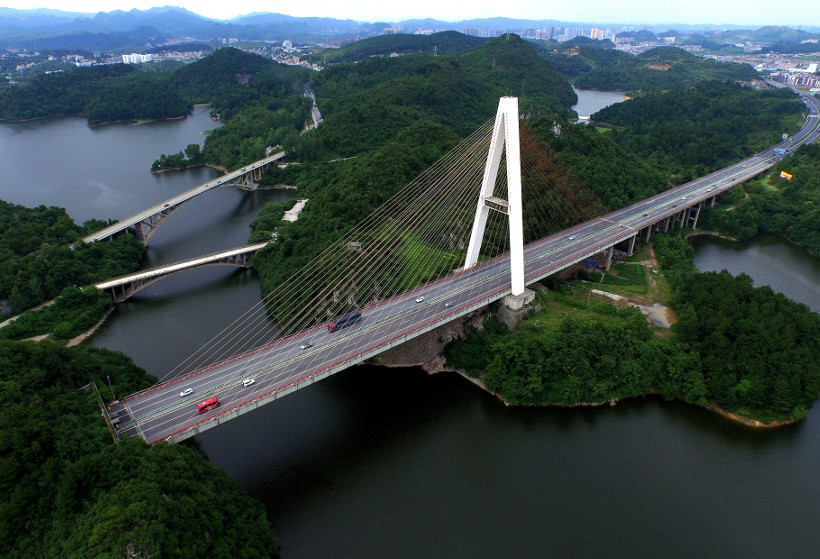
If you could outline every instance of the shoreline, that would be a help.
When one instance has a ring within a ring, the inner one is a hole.
[[[512,404],[502,395],[489,390],[480,378],[472,377],[460,370],[444,368],[429,374],[450,373],[455,373],[485,392],[493,396],[506,406],[519,408],[534,407],[548,408],[547,407],[568,409],[584,407],[599,407],[608,406],[612,407],[622,400],[661,396],[657,391],[650,391],[635,397],[614,397],[601,402],[579,402],[571,404],[549,403],[549,402],[534,404]],[[798,419],[780,420],[767,423],[751,418],[739,415],[719,407],[712,399],[705,407],[678,400],[686,404],[710,411],[735,423],[757,429],[772,429],[795,424],[803,420],[806,416]]]
[[[740,239],[722,234],[716,231],[694,231],[689,233],[684,237],[688,240],[691,237],[715,237],[724,240],[738,243],[751,242],[756,238],[762,236],[770,236],[779,238],[784,240],[788,243],[805,251],[814,258],[820,259],[820,254],[816,254],[798,242],[781,233],[772,233],[758,232],[749,239],[747,240]]]
[[[82,343],[94,334],[114,311],[116,309],[116,305],[112,305],[103,315],[98,322],[86,331],[72,338],[65,343],[65,347],[73,347]]]
[[[91,124],[87,122],[87,127],[92,128],[109,125],[109,124],[128,123],[132,125],[139,125],[154,122],[173,120],[178,120],[186,118],[191,115],[191,110],[184,115],[152,119],[123,119],[107,121]],[[63,118],[70,117],[84,117],[88,121],[88,115],[83,113],[64,113],[39,117],[35,117],[22,119],[0,119],[0,123],[12,124],[37,121],[42,120]],[[194,104],[193,108],[200,106],[207,106],[207,104]]]

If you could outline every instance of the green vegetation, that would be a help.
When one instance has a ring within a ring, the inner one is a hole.
[[[128,439],[115,446],[100,414],[100,400],[92,380],[106,401],[115,394],[126,394],[150,385],[154,380],[121,354],[92,348],[64,348],[45,343],[0,341],[0,388],[3,405],[0,409],[0,489],[5,497],[0,505],[0,555],[9,559],[37,557],[226,557],[259,558],[277,556],[277,543],[261,505],[236,488],[234,482],[189,445],[148,445]]]
[[[28,82],[0,89],[0,118],[10,120],[29,119],[74,114],[87,114],[89,124],[123,120],[159,119],[184,116],[192,109],[177,92],[166,87],[167,77],[158,73],[139,72],[134,67],[122,64],[77,68],[62,72],[36,76]]]
[[[793,156],[785,158],[774,166],[767,175],[758,180],[740,185],[720,197],[721,204],[705,213],[700,227],[715,230],[738,239],[747,240],[760,233],[784,235],[816,255],[820,255],[820,145],[812,144],[800,147]],[[793,176],[791,180],[781,177],[782,170]]]
[[[409,54],[428,53],[442,55],[456,55],[477,47],[486,42],[488,39],[473,37],[454,31],[447,31],[428,35],[412,35],[404,33],[367,38],[344,46],[338,49],[328,49],[318,54],[316,58],[324,65],[337,63],[361,61],[372,57],[387,56],[394,54],[404,55]]]
[[[252,239],[259,240],[277,229],[278,241],[254,255],[254,266],[260,275],[263,293],[267,293],[290,277],[326,247],[390,197],[394,192],[417,176],[457,141],[456,137],[444,128],[429,121],[422,121],[413,125],[372,155],[337,162],[294,165],[272,171],[268,179],[274,184],[295,184],[299,186],[299,196],[310,200],[296,222],[281,222],[283,205],[279,204],[263,211],[253,227]]]
[[[222,48],[204,58],[182,67],[173,73],[168,80],[168,87],[181,92],[190,103],[204,103],[219,98],[254,82],[267,71],[274,71],[278,64],[261,56],[232,48]]]
[[[531,108],[533,114],[566,114],[575,97],[569,85],[540,58],[529,45],[515,36],[505,36],[459,56],[410,55],[394,58],[371,58],[355,64],[337,64],[312,77],[311,84],[325,119],[320,127],[297,139],[295,155],[302,163],[271,171],[263,183],[299,186],[299,197],[311,199],[297,222],[277,225],[267,222],[253,230],[270,233],[278,226],[278,242],[255,256],[255,266],[261,275],[263,292],[270,291],[434,162],[459,141],[495,114],[499,96],[525,88],[521,108]],[[205,152],[210,148],[213,135],[206,143]]]
[[[256,217],[250,225],[251,233],[249,243],[255,243],[269,240],[273,237],[278,237],[278,228],[287,226],[288,222],[282,221],[283,213],[292,208],[296,201],[295,197],[283,202],[273,202],[265,204],[259,211]]]
[[[222,48],[204,59],[182,66],[171,72],[120,64],[69,69],[46,75],[41,74],[17,85],[0,87],[0,119],[17,120],[76,114],[86,115],[90,125],[123,120],[147,120],[180,117],[189,114],[193,103],[211,103],[215,113],[225,119],[254,102],[263,106],[288,94],[302,94],[301,86],[307,79],[307,70],[281,66],[258,55],[243,52],[233,48]],[[306,119],[303,113],[296,131]],[[293,82],[298,82],[298,88],[290,88]]]
[[[279,145],[289,150],[300,140],[300,133],[309,117],[311,101],[304,96],[303,84],[308,81],[309,75],[307,69],[282,66],[260,56],[231,48],[222,48],[205,58],[185,66],[172,74],[169,80],[169,87],[175,88],[191,103],[210,103],[211,114],[225,121],[225,125],[210,132],[201,154],[180,153],[160,156],[154,163],[152,170],[182,168],[193,165],[208,164],[232,170],[264,157],[266,148]]]
[[[100,222],[89,222],[83,227],[77,226],[62,208],[40,206],[32,209],[0,201],[0,301],[5,300],[15,314],[56,296],[68,286],[82,286],[137,270],[145,247],[132,236],[124,235],[117,237],[110,242],[85,244],[80,241],[81,237],[107,224]],[[72,250],[71,243],[76,243]]]
[[[742,274],[736,278],[725,272],[717,273],[698,273],[691,262],[692,250],[681,237],[660,236],[661,242],[656,242],[658,257],[662,267],[671,271],[669,278],[674,289],[673,304],[680,318],[674,329],[683,343],[688,344],[700,357],[709,394],[721,407],[730,411],[765,421],[802,418],[820,394],[820,315],[811,312],[805,305],[794,302],[766,286],[754,288],[751,278]]]
[[[601,134],[593,127],[580,124],[572,124],[561,118],[537,117],[528,123],[539,134],[556,153],[595,193],[611,209],[619,208],[666,190],[668,186],[668,176],[655,167],[628,152],[606,134]]]
[[[588,41],[580,44],[557,43],[538,46],[548,61],[577,87],[587,89],[632,91],[675,87],[713,80],[724,81],[750,81],[759,77],[750,65],[718,61],[694,55],[675,47],[660,47],[635,55],[612,49],[609,41]]]
[[[11,323],[0,329],[0,338],[19,340],[48,334],[53,341],[66,341],[87,331],[96,324],[113,305],[111,296],[92,287],[86,288],[66,287],[55,300],[53,304],[24,314]]]
[[[159,159],[154,161],[151,167],[151,172],[156,172],[173,169],[176,170],[195,166],[202,165],[204,161],[204,155],[199,144],[196,143],[186,146],[185,150],[169,156],[162,154]]]
[[[644,266],[634,263],[625,263],[627,264],[612,267],[609,272],[603,274],[600,283],[605,289],[618,288],[618,292],[630,295],[637,294],[642,294],[647,292],[647,278]]]
[[[799,128],[804,107],[797,96],[788,89],[756,90],[732,83],[709,81],[690,86],[676,87],[666,91],[652,91],[630,100],[603,109],[590,117],[595,121],[609,123],[622,128],[608,132],[612,139],[627,151],[669,173],[671,184],[679,184],[708,173],[777,143],[784,132],[791,133]]]
[[[659,47],[625,59],[618,58],[615,65],[601,65],[582,75],[574,82],[577,87],[592,89],[643,90],[654,88],[667,88],[693,84],[704,81],[748,81],[757,79],[757,73],[750,65],[727,62],[721,62],[694,55],[675,47]]]
[[[485,385],[514,404],[573,404],[602,401],[651,393],[704,406],[711,400],[725,410],[765,422],[801,419],[820,394],[820,316],[766,287],[754,288],[749,277],[697,272],[691,262],[692,250],[681,236],[663,235],[656,237],[656,252],[673,290],[672,303],[679,316],[670,336],[659,336],[635,308],[617,309],[608,303],[591,300],[585,287],[577,294],[578,284],[560,286],[548,295],[538,294],[543,311],[528,315],[515,335],[491,321],[484,332],[450,344],[445,353],[449,365],[471,371],[486,371]]]

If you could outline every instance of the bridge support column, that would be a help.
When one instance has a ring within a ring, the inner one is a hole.
[[[135,223],[135,236],[137,240],[144,243],[146,242],[146,238],[142,222]]]
[[[514,297],[525,294],[524,273],[523,226],[520,159],[518,99],[513,97],[504,97],[500,100],[485,168],[483,179],[464,267],[466,270],[476,264],[480,250],[490,209],[504,213],[508,216],[510,240],[511,292]],[[503,151],[506,145],[507,186],[508,197],[506,201],[494,196],[493,192]]]
[[[634,252],[635,242],[636,242],[637,234],[636,235],[630,238],[628,252],[628,256],[632,256]]]
[[[666,218],[664,226],[664,232],[668,232],[669,231],[670,223],[672,216],[670,216]]]
[[[674,225],[679,223],[681,228],[682,229],[684,225],[685,215],[687,210],[683,209],[674,216],[673,227],[674,230]]]
[[[698,205],[694,207],[690,208],[689,217],[689,222],[691,222],[691,226],[693,230],[697,230],[697,224],[699,217],[702,205],[702,203],[698,203]]]
[[[610,246],[607,252],[605,267],[605,272],[609,272],[609,271],[611,267],[612,259],[614,252],[614,246]]]
[[[650,240],[651,231],[653,226],[651,225],[650,225],[646,227],[645,244],[648,244]]]

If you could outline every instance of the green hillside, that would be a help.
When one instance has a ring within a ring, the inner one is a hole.
[[[344,46],[338,49],[328,49],[320,53],[317,58],[325,65],[337,63],[358,61],[378,56],[388,56],[392,54],[404,55],[409,54],[426,53],[444,55],[456,55],[477,47],[489,40],[473,37],[454,31],[447,31],[428,35],[412,35],[404,33],[385,35],[364,39]]]
[[[702,81],[715,80],[748,81],[757,78],[757,73],[748,65],[717,61],[697,56],[675,47],[660,47],[635,55],[591,44],[582,44],[575,47],[560,46],[543,54],[547,60],[577,87],[587,89],[632,91],[692,84]]]
[[[120,353],[87,347],[64,348],[48,343],[0,341],[0,388],[3,403],[0,412],[0,485],[4,498],[0,503],[0,556],[10,559],[41,557],[79,558],[92,557],[225,557],[262,558],[278,556],[277,543],[262,505],[241,492],[226,474],[206,461],[192,445],[147,445],[140,441],[127,440],[115,445],[101,415],[99,399],[112,400],[112,391],[123,395],[148,386],[155,380]]]
[[[592,120],[612,124],[619,128],[610,131],[611,138],[628,151],[668,173],[673,184],[680,184],[751,155],[778,142],[782,133],[791,133],[801,126],[805,107],[796,95],[788,89],[768,90],[757,90],[729,82],[708,81],[689,86],[678,86],[665,91],[651,91],[628,101],[607,107],[591,116]]]

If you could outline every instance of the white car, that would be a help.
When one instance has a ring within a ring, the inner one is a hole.
[[[415,299],[416,304],[417,303],[422,303],[425,299],[425,297],[424,296],[420,296]]]
[[[191,388],[187,388],[180,392],[180,397],[185,397],[193,393],[193,389]]]
[[[255,383],[255,379],[253,378],[248,378],[250,379],[245,379],[242,384],[244,388],[250,386]]]
[[[450,308],[454,305],[453,304],[452,302],[446,302],[444,306],[446,307],[444,308]]]
[[[568,240],[572,241],[573,240],[575,239],[575,236],[569,236]]]
[[[312,347],[313,344],[310,342],[305,342],[299,346],[299,349],[304,350],[308,349],[308,348]]]

